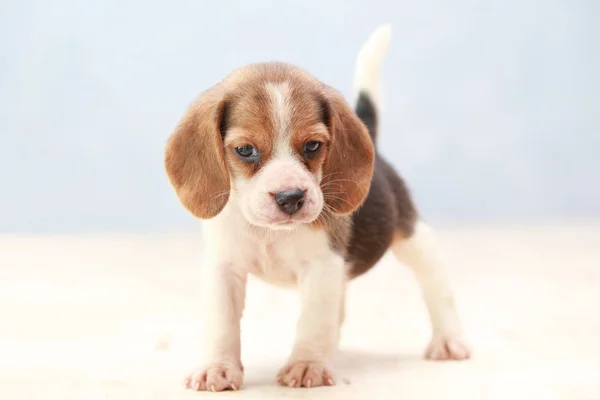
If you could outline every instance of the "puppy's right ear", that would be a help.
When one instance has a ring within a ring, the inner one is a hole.
[[[226,119],[227,103],[222,85],[218,84],[202,94],[188,109],[168,140],[165,153],[165,168],[170,181],[175,190],[180,201],[193,215],[201,219],[209,219],[220,213],[228,201],[230,186],[229,175],[224,157],[223,138]]]

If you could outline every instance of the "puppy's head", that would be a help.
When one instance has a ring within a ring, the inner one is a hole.
[[[339,94],[304,71],[286,64],[271,63],[247,66],[234,72],[222,82],[205,92],[191,105],[168,141],[165,157],[165,166],[170,180],[184,206],[198,218],[209,219],[220,213],[228,201],[235,202],[248,222],[254,225],[276,229],[290,229],[299,224],[315,222],[324,211],[336,214],[349,214],[359,207],[367,195],[373,170],[374,148],[366,128]]]

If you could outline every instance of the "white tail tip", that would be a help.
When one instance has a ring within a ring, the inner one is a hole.
[[[377,108],[380,108],[381,98],[381,73],[382,65],[388,50],[391,39],[392,30],[391,25],[386,24],[378,27],[370,36],[358,53],[356,61],[354,85],[354,92],[356,97],[362,92],[366,92],[374,103]]]

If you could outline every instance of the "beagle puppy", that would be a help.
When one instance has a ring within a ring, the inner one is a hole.
[[[470,354],[453,301],[451,290],[436,256],[434,233],[420,218],[403,181],[376,150],[381,65],[389,45],[391,29],[384,25],[375,31],[359,53],[356,67],[355,88],[357,99],[353,110],[339,93],[298,67],[282,63],[253,64],[240,68],[202,94],[189,108],[168,140],[165,155],[166,171],[181,203],[191,214],[204,221],[206,248],[202,269],[203,325],[206,332],[203,348],[207,363],[187,376],[186,387],[202,391],[238,390],[243,384],[243,368],[240,356],[240,320],[242,316],[248,274],[252,274],[270,283],[297,288],[300,294],[301,306],[294,347],[288,360],[277,376],[278,383],[290,387],[312,387],[335,384],[337,380],[330,361],[336,350],[340,326],[344,319],[344,295],[347,282],[367,272],[390,249],[401,262],[412,269],[421,288],[431,321],[433,335],[425,356],[432,359],[467,359]]]

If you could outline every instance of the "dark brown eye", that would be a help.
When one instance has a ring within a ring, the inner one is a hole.
[[[257,148],[248,144],[247,145],[241,146],[236,147],[234,150],[239,159],[246,163],[251,164],[255,164],[260,161],[260,154]]]
[[[260,157],[257,149],[254,147],[250,145],[243,145],[245,146],[240,146],[235,148],[235,152],[236,152],[239,158],[246,162],[253,162]]]
[[[322,143],[317,141],[308,141],[310,142],[306,142],[303,149],[303,153],[304,153],[306,157],[310,158],[314,157],[318,153],[321,148]]]

